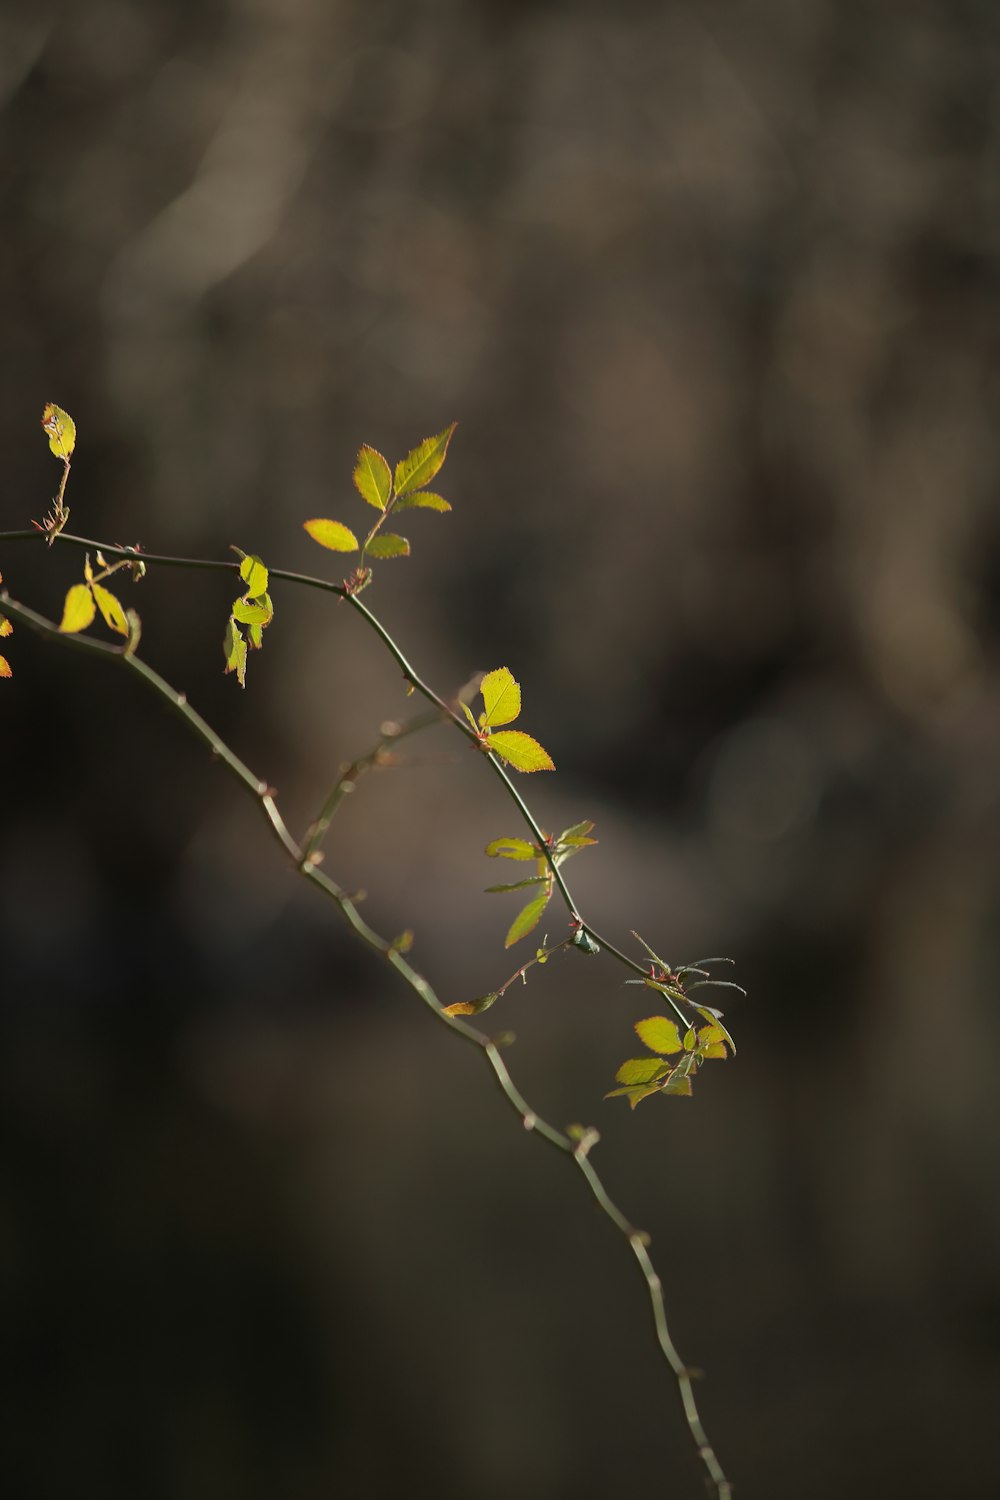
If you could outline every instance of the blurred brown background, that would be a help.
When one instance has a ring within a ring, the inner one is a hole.
[[[1000,172],[1000,15],[991,0],[885,5],[803,0],[577,4],[503,0],[92,1],[7,5],[0,20],[3,528],[45,512],[59,477],[37,422],[48,399],[78,420],[71,530],[161,551],[220,556],[231,541],[279,565],[341,575],[300,529],[315,514],[363,523],[349,470],[362,440],[394,457],[455,418],[461,422],[440,486],[455,514],[412,518],[413,558],[384,566],[367,598],[442,692],[504,661],[524,684],[524,721],[561,767],[527,786],[546,827],[594,816],[602,844],[569,867],[584,912],[617,942],[634,926],[672,960],[728,951],[751,998],[725,1007],[741,1054],[701,1075],[692,1101],[601,1102],[646,1002],[613,964],[565,955],[491,1013],[519,1034],[510,1062],[539,1110],[600,1126],[599,1162],[624,1208],[652,1232],[680,1349],[702,1367],[704,1418],[743,1500],[1000,1494],[1000,1305],[997,1082],[998,383]],[[2,690],[0,1273],[7,1307],[0,1445],[16,1496],[214,1500],[434,1494],[444,1500],[701,1493],[699,1471],[653,1348],[641,1278],[571,1172],[517,1127],[476,1056],[443,1034],[285,867],[249,802],[159,705],[118,674],[18,633],[4,647],[16,675]],[[279,790],[294,826],[305,827],[337,768],[406,706],[396,671],[358,622],[320,595],[276,588],[277,618],[243,693],[220,669],[229,580],[161,572],[125,592],[144,617],[143,651]],[[449,1001],[489,990],[518,962],[500,948],[514,902],[479,892],[499,874],[481,852],[488,838],[521,831],[500,787],[445,734],[412,767],[363,784],[336,826],[328,866],[384,932],[416,928],[415,958]],[[13,595],[55,615],[81,554],[5,545],[0,565]]]

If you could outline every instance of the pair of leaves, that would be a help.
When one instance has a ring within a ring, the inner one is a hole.
[[[84,583],[71,586],[66,595],[59,631],[69,634],[80,633],[91,625],[99,611],[105,623],[111,630],[127,639],[131,637],[133,628],[130,622],[134,618],[138,629],[138,618],[132,611],[128,616],[117,597],[95,578],[88,556],[84,565]],[[98,561],[104,570],[99,576],[104,579],[115,569],[105,568],[103,557],[98,553]]]
[[[521,731],[501,730],[495,733],[497,727],[511,722],[519,716],[521,709],[521,693],[520,686],[507,667],[501,667],[486,674],[480,686],[484,707],[477,720],[464,702],[461,706],[483,749],[497,754],[505,763],[522,772],[531,772],[555,769],[554,763],[546,750],[531,736]]]
[[[700,1028],[690,1026],[682,1037],[676,1022],[662,1015],[651,1016],[637,1022],[634,1028],[641,1041],[658,1056],[628,1059],[618,1069],[615,1080],[622,1086],[609,1092],[605,1097],[627,1097],[632,1110],[644,1099],[656,1093],[690,1096],[692,1092],[692,1078],[704,1061],[727,1058],[727,1043],[735,1050],[727,1030],[707,1008],[695,1007],[709,1022]],[[676,1063],[668,1063],[663,1058],[683,1054]]]
[[[257,555],[243,555],[240,565],[240,575],[246,585],[246,593],[234,602],[224,638],[225,673],[234,672],[241,688],[245,687],[248,650],[262,648],[263,631],[273,619],[273,606],[268,592],[269,572]]]
[[[380,529],[388,514],[411,508],[422,508],[444,513],[452,508],[442,496],[424,488],[436,475],[444,463],[451,438],[457,424],[453,424],[443,432],[426,439],[396,464],[394,473],[385,458],[370,445],[362,445],[353,472],[353,482],[361,497],[381,514],[362,544],[350,527],[336,520],[317,518],[303,522],[304,528],[314,541],[328,550],[343,552],[362,551],[362,566],[366,557],[382,559],[410,555],[410,543],[404,536]]]
[[[522,880],[498,884],[487,888],[488,893],[513,891],[531,888],[536,892],[514,919],[505,937],[505,947],[510,947],[537,926],[553,894],[554,882],[552,868],[541,847],[525,839],[513,837],[493,840],[486,847],[486,855],[518,861],[534,861],[536,873]],[[589,836],[594,825],[590,819],[565,829],[550,845],[553,863],[558,866],[582,848],[598,842]]]

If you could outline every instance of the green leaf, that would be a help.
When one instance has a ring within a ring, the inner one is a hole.
[[[684,1036],[683,1041],[684,1049],[689,1051],[695,1049],[697,1042],[697,1035],[694,1027],[689,1027]]]
[[[540,875],[515,882],[498,884],[485,888],[485,893],[493,893],[504,892],[522,889],[535,885],[547,883],[548,876]]]
[[[491,1008],[499,997],[498,992],[493,992],[468,1002],[460,1002],[444,1007],[444,1014],[455,1016],[477,1015]]]
[[[247,633],[248,637],[248,643],[252,649],[262,649],[262,634],[264,626],[261,624],[249,624]]]
[[[440,434],[426,439],[397,464],[395,472],[395,490],[398,497],[411,491],[420,489],[427,485],[443,465],[449,444],[457,423],[452,423],[450,427]]]
[[[664,1016],[652,1016],[635,1023],[634,1029],[645,1045],[655,1052],[666,1054],[671,1054],[680,1051],[682,1047],[677,1025]]]
[[[419,491],[401,496],[396,503],[394,510],[401,510],[411,508],[426,508],[442,513],[449,512],[453,509],[448,501],[438,494],[427,491]]]
[[[699,1048],[699,1052],[702,1057],[709,1060],[720,1059],[726,1059],[728,1054],[724,1043],[718,1042]]]
[[[500,857],[517,860],[527,860],[537,858],[539,854],[537,846],[521,838],[513,837],[493,840],[486,846],[485,853],[491,857]]]
[[[42,426],[48,437],[50,450],[56,456],[67,461],[74,450],[76,438],[76,426],[71,416],[57,405],[50,403],[45,406],[42,417]]]
[[[714,1022],[698,1030],[698,1041],[700,1048],[723,1041],[725,1034],[723,1028]]]
[[[410,552],[410,545],[407,539],[397,534],[383,532],[373,538],[366,546],[365,550],[370,556],[385,559],[402,556],[408,556]]]
[[[587,837],[592,831],[595,825],[593,820],[584,820],[565,829],[558,837],[558,842],[563,844],[581,841],[587,843],[594,843],[598,842]]]
[[[667,1074],[670,1066],[656,1058],[642,1058],[640,1059],[629,1059],[622,1064],[615,1075],[617,1082],[627,1085],[647,1085]]]
[[[114,631],[126,637],[128,636],[128,625],[123,608],[117,598],[109,591],[99,584],[93,583],[91,587],[98,608],[106,624]]]
[[[459,700],[460,706],[472,728],[478,736],[479,732],[479,726],[468,705],[464,701]]]
[[[548,903],[551,892],[551,886],[523,908],[509,928],[505,940],[505,947],[510,947],[533,929],[538,923]]]
[[[521,697],[519,685],[507,667],[501,667],[486,674],[482,681],[480,689],[484,703],[484,727],[493,727],[511,722],[519,716],[521,709]]]
[[[255,556],[246,556],[242,559],[239,570],[241,577],[247,585],[246,593],[249,598],[256,598],[265,594],[268,588],[269,575],[268,570],[259,557]]]
[[[77,633],[85,629],[92,623],[96,613],[95,601],[89,587],[85,584],[78,584],[70,588],[65,598],[63,616],[58,630],[64,633]]]
[[[486,747],[498,754],[500,758],[522,772],[533,772],[543,770],[554,770],[555,766],[547,751],[532,737],[520,731],[500,731],[489,736]]]
[[[330,519],[312,519],[303,523],[304,528],[314,541],[332,551],[350,552],[358,549],[359,544],[353,532],[343,524]]]
[[[641,1086],[629,1086],[615,1089],[607,1093],[604,1097],[608,1099],[621,1096],[627,1097],[633,1111],[642,1100],[660,1091],[658,1088],[652,1088]]]
[[[674,1077],[662,1087],[661,1092],[667,1094],[678,1096],[692,1096],[692,1086],[691,1079],[685,1075],[681,1077]]]
[[[229,619],[224,640],[225,673],[235,672],[241,688],[245,687],[245,678],[247,658],[247,645],[233,618]]]
[[[248,598],[244,598],[233,602],[232,613],[237,622],[242,624],[264,626],[271,620],[273,611],[265,605]]]
[[[375,508],[384,511],[390,495],[392,486],[391,472],[388,463],[380,453],[369,445],[363,445],[359,451],[353,474],[354,484],[364,500]]]
[[[735,1044],[730,1034],[717,1014],[709,1008],[696,1005],[693,1007],[721,1033],[722,1039],[727,1043],[735,1056],[736,1050]]]

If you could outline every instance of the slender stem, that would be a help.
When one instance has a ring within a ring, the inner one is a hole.
[[[482,746],[471,724],[423,680],[378,618],[354,593],[327,580],[286,570],[269,568],[270,578],[331,593],[343,599],[360,615],[379,638],[399,667],[405,680],[478,748]],[[561,897],[573,921],[610,956],[638,975],[646,977],[646,969],[619,949],[582,918],[540,826],[496,754],[486,753],[486,759],[502,782],[534,837],[551,870]],[[100,549],[105,556],[116,556],[150,565],[239,573],[239,561],[196,559],[147,553],[133,547],[109,544],[61,532],[54,540],[90,550]],[[39,540],[44,535],[35,529],[0,532],[0,542]],[[687,1026],[690,1020],[671,996],[665,996],[677,1017]]]
[[[649,1236],[635,1228],[611,1199],[589,1156],[598,1132],[582,1131],[574,1136],[561,1131],[538,1114],[519,1091],[502,1056],[497,1041],[446,1010],[428,980],[411,966],[396,944],[386,940],[365,922],[352,898],[308,858],[285,824],[268,783],[255,775],[176,689],[125,647],[118,647],[86,636],[62,633],[54,623],[0,592],[4,611],[47,638],[116,663],[137,676],[178,714],[187,726],[257,801],[273,833],[298,871],[333,900],[359,939],[388,962],[443,1024],[483,1053],[502,1092],[526,1128],[561,1153],[570,1156],[581,1173],[596,1204],[626,1240],[636,1258],[648,1289],[658,1345],[674,1376],[683,1413],[700,1459],[719,1500],[731,1500],[731,1487],[709,1441],[699,1415],[690,1369],[684,1364],[669,1334],[661,1280],[648,1252]]]

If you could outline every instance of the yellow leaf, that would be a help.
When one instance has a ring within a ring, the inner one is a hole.
[[[0,614],[0,638],[9,637],[13,632],[13,628],[8,619]]]
[[[314,541],[330,550],[346,552],[357,550],[359,544],[353,532],[343,524],[329,519],[312,519],[303,523],[304,528]]]
[[[389,466],[384,457],[369,445],[363,445],[359,451],[353,474],[354,483],[363,499],[373,507],[384,511],[392,489],[392,478]]]
[[[42,426],[48,437],[51,452],[60,459],[68,460],[74,450],[76,438],[76,426],[69,414],[54,404],[50,403],[45,406],[42,417]]]
[[[426,439],[397,464],[395,472],[395,489],[398,496],[422,488],[437,474],[444,462],[449,444],[457,423],[452,423],[450,427],[440,434]]]
[[[520,731],[502,731],[489,735],[486,744],[487,748],[495,752],[503,760],[522,772],[532,772],[555,769],[554,763],[546,750],[531,736]]]
[[[519,685],[507,667],[501,667],[486,674],[481,684],[481,689],[485,710],[485,723],[488,728],[508,723],[517,718],[521,710],[521,697]]]
[[[92,587],[94,598],[104,620],[111,629],[124,636],[128,636],[128,625],[124,611],[117,598],[101,585],[94,583]]]
[[[92,623],[96,612],[94,599],[89,588],[84,583],[72,586],[66,596],[63,615],[59,630],[64,633],[77,633],[85,629]]]
[[[12,671],[7,660],[0,655],[0,678],[10,678],[12,675]]]

